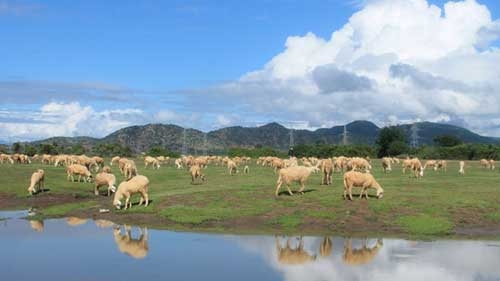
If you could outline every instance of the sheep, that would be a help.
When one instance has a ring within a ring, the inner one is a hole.
[[[351,159],[352,170],[359,171],[365,170],[365,172],[370,172],[370,171],[372,168],[369,161],[364,158],[359,157],[355,157]]]
[[[329,185],[332,183],[333,163],[331,159],[326,159],[321,161],[321,171],[323,172],[322,185]]]
[[[289,237],[286,242],[286,247],[282,247],[280,240],[276,237],[275,239],[276,243],[277,256],[278,262],[284,264],[293,265],[304,264],[316,260],[316,255],[311,255],[306,251],[304,249],[304,245],[302,237],[299,238],[299,245],[294,250],[291,246],[291,242]]]
[[[131,195],[135,193],[141,193],[141,198],[139,203],[139,207],[145,200],[145,207],[147,207],[149,203],[148,191],[149,183],[149,179],[142,175],[138,175],[131,178],[130,180],[121,182],[116,191],[114,197],[113,204],[117,209],[121,209],[121,200],[124,196],[126,198],[125,205],[125,209],[132,206],[130,199]]]
[[[92,159],[92,161],[96,163],[98,167],[103,167],[104,165],[104,159],[101,157],[98,156],[94,156],[90,159]]]
[[[78,174],[78,183],[79,181],[80,183],[82,175],[84,177],[84,181],[91,182],[92,176],[90,172],[87,168],[88,167],[78,164],[72,164],[66,167],[67,177],[68,180],[74,181],[74,174]]]
[[[110,166],[105,166],[102,168],[102,172],[107,173],[111,173],[112,171]]]
[[[205,175],[201,173],[201,167],[198,165],[194,165],[190,167],[190,173],[192,178],[191,183],[192,184],[194,184],[196,178],[200,178],[203,183],[206,179]]]
[[[465,165],[465,162],[464,161],[460,161],[459,164],[459,173],[460,175],[464,175],[465,173],[464,169]]]
[[[279,171],[279,175],[276,188],[275,194],[276,198],[278,196],[278,192],[282,184],[285,183],[287,186],[288,191],[290,195],[294,195],[293,194],[290,189],[290,184],[295,181],[300,183],[301,187],[298,192],[302,195],[305,188],[305,184],[310,175],[314,171],[319,169],[316,167],[294,166],[292,167],[284,168]]]
[[[123,171],[124,169],[124,175],[127,180],[128,180],[137,175],[138,175],[137,167],[136,166],[134,161],[132,160],[130,160],[126,162]]]
[[[44,188],[44,181],[45,177],[44,170],[40,169],[36,170],[31,176],[30,185],[28,188],[28,191],[30,195],[32,195],[38,192],[37,190],[43,192]]]
[[[321,257],[327,257],[331,255],[332,249],[333,247],[331,239],[328,237],[324,237],[324,238],[320,246],[319,252]]]
[[[113,174],[105,172],[101,172],[96,175],[95,180],[95,187],[94,191],[95,195],[99,195],[99,187],[105,185],[109,186],[108,187],[108,191],[107,195],[110,196],[111,192],[115,193],[116,189],[116,178]]]
[[[426,169],[428,167],[432,167],[435,171],[437,170],[438,162],[435,160],[427,160],[424,166],[423,165],[423,169]]]
[[[372,175],[368,173],[363,173],[355,171],[349,171],[344,174],[343,180],[344,184],[344,188],[343,199],[346,200],[347,191],[349,194],[349,199],[352,200],[352,187],[362,187],[361,192],[359,197],[362,198],[363,194],[365,195],[366,199],[368,199],[368,193],[367,188],[376,188],[376,195],[378,199],[382,199],[384,190],[382,188]]]
[[[150,165],[152,165],[153,169],[159,169],[160,167],[159,161],[157,159],[150,156],[146,156],[144,160],[145,168],[146,168]]]
[[[133,239],[131,235],[131,230],[129,226],[125,225],[124,227],[125,231],[124,235],[121,234],[121,227],[119,226],[115,227],[113,231],[113,235],[117,246],[119,251],[132,257],[138,259],[142,259],[146,257],[148,253],[149,249],[148,240],[148,232],[146,227],[143,231],[140,227],[139,229],[140,235],[138,239]]]
[[[126,158],[121,158],[118,160],[118,164],[121,174],[123,175],[125,172],[125,166],[129,161],[133,161],[134,160],[130,160]]]
[[[238,168],[236,162],[235,162],[232,160],[228,160],[227,165],[228,170],[230,175],[232,175],[238,173]]]
[[[8,162],[11,164],[14,164],[14,161],[10,155],[6,154],[0,154],[0,163],[2,163],[2,164],[7,161]]]
[[[410,158],[408,158],[402,161],[402,173],[404,174],[406,173],[406,169],[411,169],[412,163]]]
[[[494,159],[490,159],[489,162],[490,170],[495,170],[495,161]]]
[[[440,169],[446,172],[447,170],[447,161],[445,160],[441,160],[437,161],[437,163],[435,167],[435,170]]]
[[[411,168],[414,174],[415,178],[423,177],[424,173],[424,168],[421,163],[419,159],[417,158],[412,158],[410,162],[411,162]]]
[[[245,165],[243,171],[244,174],[249,174],[249,166],[247,165]]]
[[[484,168],[490,169],[490,165],[489,161],[485,159],[481,159],[480,162],[481,167]]]
[[[114,165],[112,164],[114,163],[118,163],[121,158],[118,156],[116,156],[112,158],[110,162],[110,166]]]
[[[364,240],[363,245],[361,249],[353,249],[351,238],[345,240],[344,245],[344,250],[343,259],[344,263],[351,265],[359,265],[366,264],[372,261],[382,247],[384,242],[380,239],[377,239],[376,245],[374,247],[370,248],[367,247],[367,242],[368,241]]]
[[[175,159],[174,163],[175,163],[177,169],[181,169],[183,168],[182,163],[182,159],[180,158],[176,159]]]
[[[383,157],[382,160],[382,166],[384,173],[388,173],[388,172],[392,171],[391,163],[393,162],[392,158],[388,157]]]

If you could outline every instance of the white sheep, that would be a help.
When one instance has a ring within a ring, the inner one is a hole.
[[[159,169],[160,167],[159,161],[155,158],[150,156],[146,156],[144,159],[145,168],[147,168],[150,164],[153,168],[154,169]]]
[[[147,207],[149,203],[148,191],[149,185],[149,179],[142,175],[137,175],[126,181],[121,182],[117,189],[114,197],[113,204],[117,209],[121,209],[121,200],[124,196],[126,198],[124,210],[133,205],[130,201],[131,194],[139,193],[141,194],[141,198],[139,203],[139,207],[145,200],[145,206]]]
[[[107,185],[108,187],[108,196],[110,196],[111,192],[116,192],[116,178],[113,174],[105,172],[101,172],[96,175],[95,180],[95,189],[94,191],[95,195],[99,195],[99,187],[102,186]]]
[[[393,162],[393,158],[389,157],[383,157],[382,160],[382,166],[384,173],[388,173],[388,172],[392,171],[391,163]]]
[[[44,179],[45,179],[44,175],[44,170],[40,169],[36,170],[31,176],[30,186],[28,187],[28,191],[30,195],[34,195],[33,194],[38,192],[38,190],[43,192],[44,186]]]
[[[460,161],[459,164],[459,173],[460,175],[464,175],[465,173],[464,169],[465,165],[465,162],[464,161]]]
[[[196,178],[200,178],[203,183],[206,179],[205,175],[201,172],[201,168],[200,166],[195,164],[190,167],[190,172],[192,179],[191,184],[194,184]]]
[[[325,159],[321,161],[321,170],[323,173],[322,184],[325,185],[330,185],[332,182],[333,167],[333,163],[331,159]]]
[[[362,198],[363,194],[365,195],[366,199],[368,199],[368,188],[376,188],[376,194],[379,199],[383,197],[383,193],[384,191],[380,185],[371,174],[367,173],[363,173],[355,171],[350,171],[345,173],[343,178],[344,184],[344,190],[343,197],[345,201],[347,193],[349,193],[349,199],[352,200],[352,187],[362,187],[361,192],[359,197]]]
[[[123,236],[121,233],[121,228],[118,226],[114,228],[113,233],[114,238],[117,246],[120,252],[124,253],[134,258],[138,259],[142,259],[146,257],[148,253],[149,249],[148,242],[148,232],[146,227],[143,231],[140,227],[139,229],[140,235],[138,239],[132,238],[131,234],[131,230],[129,226],[125,225],[125,233]]]
[[[310,175],[314,171],[319,169],[316,167],[294,166],[286,168],[282,168],[279,172],[275,194],[275,196],[278,196],[278,192],[282,184],[285,183],[287,186],[288,191],[290,195],[293,195],[290,188],[290,184],[294,181],[300,183],[301,187],[298,192],[302,194],[305,188],[305,184]]]
[[[67,177],[68,180],[74,181],[74,175],[77,174],[78,176],[78,182],[82,181],[81,180],[82,175],[83,176],[85,181],[91,182],[92,176],[90,172],[87,168],[88,167],[78,164],[72,164],[66,167]]]

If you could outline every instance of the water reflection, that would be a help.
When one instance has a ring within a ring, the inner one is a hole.
[[[67,217],[66,220],[67,224],[71,226],[78,226],[86,223],[87,221],[87,219],[83,219],[76,217]]]
[[[346,264],[353,265],[361,265],[366,264],[372,261],[377,254],[383,245],[382,239],[377,239],[376,244],[372,247],[367,247],[367,239],[364,239],[363,242],[362,247],[358,249],[352,247],[352,239],[348,238],[349,239],[345,239],[343,260]]]
[[[277,257],[278,261],[283,264],[294,265],[307,263],[316,260],[316,255],[312,255],[303,249],[304,247],[302,236],[298,237],[298,244],[296,247],[292,247],[291,238],[286,239],[286,246],[283,248],[280,239],[276,236],[276,241]]]
[[[31,226],[31,228],[37,232],[42,232],[44,229],[44,223],[43,221],[35,220],[30,220],[29,222]]]
[[[142,259],[146,257],[148,253],[149,249],[148,240],[148,233],[147,228],[138,228],[140,234],[138,239],[132,238],[130,226],[124,225],[124,234],[122,234],[121,227],[119,226],[114,227],[113,232],[115,242],[121,252],[130,256],[137,259]]]
[[[91,223],[84,219],[52,219],[41,221],[19,219],[27,213],[0,213],[0,217],[9,218],[0,223],[0,263],[3,269],[2,280],[70,280],[74,281],[95,280],[110,280],[119,276],[121,281],[130,280],[158,280],[160,275],[172,280],[236,280],[241,281],[260,280],[312,281],[327,280],[372,280],[377,281],[408,280],[465,281],[500,280],[500,241],[410,241],[399,239],[354,239],[328,236],[324,237],[298,236],[255,236],[213,235],[193,233],[182,233],[125,226],[114,226],[113,222],[106,220],[96,220]],[[37,263],[30,263],[30,269],[22,262],[28,256]]]
[[[321,257],[327,257],[331,255],[333,247],[330,237],[324,237],[323,240],[322,244],[321,242],[319,253]]]

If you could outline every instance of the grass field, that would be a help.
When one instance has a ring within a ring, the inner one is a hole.
[[[119,222],[126,222],[134,224],[149,224],[155,227],[182,230],[194,230],[245,233],[321,234],[334,233],[350,235],[371,235],[380,234],[395,236],[485,236],[500,237],[500,172],[481,169],[477,161],[466,163],[466,175],[458,176],[458,162],[449,161],[447,172],[426,171],[424,177],[418,180],[402,174],[399,166],[395,165],[391,174],[382,174],[379,160],[374,160],[374,175],[385,190],[383,199],[378,200],[373,197],[368,200],[355,197],[353,201],[344,201],[342,197],[343,187],[340,173],[334,173],[333,185],[328,186],[320,185],[322,175],[313,173],[308,182],[305,195],[289,196],[282,187],[279,198],[273,197],[277,177],[271,168],[250,164],[250,175],[240,173],[230,176],[224,167],[210,166],[203,171],[208,179],[206,183],[193,185],[188,171],[175,169],[172,165],[164,165],[158,170],[144,169],[141,161],[136,159],[140,173],[150,178],[150,206],[146,208],[133,206],[131,210],[113,210],[112,197],[93,195],[93,183],[67,182],[64,167],[56,167],[34,163],[27,165],[0,164],[0,178],[4,181],[0,186],[0,209],[19,209],[38,206],[40,217],[55,217],[67,215],[104,218]],[[44,168],[46,175],[45,187],[50,190],[30,197],[27,192],[31,173],[38,168]],[[116,166],[111,166],[119,182],[121,177]],[[99,214],[99,208],[111,209],[111,213]],[[294,185],[291,190],[298,190],[298,185]],[[138,202],[138,197],[133,197],[133,202]],[[353,194],[359,194],[359,190],[355,189]]]

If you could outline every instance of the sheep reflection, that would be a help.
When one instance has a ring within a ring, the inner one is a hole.
[[[29,222],[31,226],[31,228],[37,232],[42,232],[44,229],[44,223],[43,221],[35,220],[30,220]]]
[[[383,243],[381,239],[377,239],[376,244],[372,247],[367,247],[367,239],[364,239],[361,249],[354,249],[352,246],[352,240],[349,238],[344,240],[344,251],[343,260],[346,264],[351,265],[361,265],[369,263],[372,261],[382,247]]]
[[[125,232],[123,235],[120,226],[115,226],[113,232],[114,238],[119,251],[130,256],[137,259],[142,259],[146,257],[148,253],[149,248],[148,243],[148,235],[147,228],[139,229],[140,234],[138,239],[133,239],[131,235],[131,230],[130,226],[124,225]]]
[[[283,247],[281,242],[277,236],[276,239],[276,245],[277,255],[278,261],[282,264],[293,265],[304,264],[316,260],[316,255],[311,255],[306,251],[304,249],[304,245],[302,237],[299,238],[299,243],[296,248],[292,248],[291,243],[291,237],[287,238],[285,247]]]

